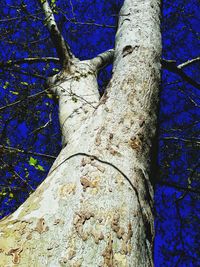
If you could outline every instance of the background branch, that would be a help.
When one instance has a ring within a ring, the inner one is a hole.
[[[195,81],[182,70],[182,68],[187,66],[193,63],[195,61],[191,62],[188,62],[187,60],[187,64],[185,63],[179,64],[181,65],[176,65],[176,61],[174,60],[167,60],[163,59],[162,62],[162,67],[172,72],[177,74],[184,80],[190,84],[198,89],[200,89],[200,85],[199,83]]]
[[[51,155],[40,153],[26,150],[13,147],[11,147],[0,145],[0,148],[3,149],[10,151],[21,153],[28,154],[30,154],[43,157],[54,159],[56,159],[56,157]]]
[[[200,190],[192,188],[193,187],[186,187],[179,185],[176,184],[176,183],[164,181],[157,181],[157,185],[158,184],[162,186],[166,186],[178,189],[179,190],[183,190],[187,192],[191,192],[193,193],[200,194]]]
[[[28,99],[30,99],[36,97],[45,93],[48,92],[48,89],[46,89],[42,91],[32,95],[26,97],[22,99],[16,101],[12,103],[6,105],[2,107],[0,107],[0,111],[4,110],[5,109],[21,103],[22,102]]]
[[[0,62],[0,68],[5,67],[11,66],[13,65],[27,63],[31,64],[41,62],[47,62],[51,61],[57,63],[59,63],[59,58],[51,57],[35,57],[33,58],[24,58],[13,60],[9,60],[5,62]]]
[[[181,69],[190,65],[199,61],[200,61],[200,57],[198,57],[187,61],[183,63],[178,65],[177,68]]]

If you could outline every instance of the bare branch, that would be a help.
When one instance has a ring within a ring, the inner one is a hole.
[[[8,164],[2,159],[0,159],[6,166],[11,167],[13,168],[11,170],[13,174],[14,172],[15,177],[16,176],[21,180],[29,187],[32,188],[30,189],[34,191],[35,189],[23,178],[15,171],[13,167]]]
[[[93,66],[98,70],[101,70],[99,69],[103,68],[108,65],[111,64],[114,58],[114,49],[109,49],[111,50],[108,50],[98,55],[94,58],[90,60]]]
[[[4,70],[9,71],[13,73],[14,72],[22,74],[30,77],[30,76],[38,78],[46,81],[46,77],[38,74],[34,73],[27,72],[21,69],[22,68],[17,68],[15,67],[17,66],[13,66],[16,68],[11,68],[9,67],[6,69]]]
[[[4,110],[5,109],[21,103],[22,102],[28,99],[36,97],[45,93],[46,92],[48,92],[48,89],[46,89],[42,91],[32,95],[26,97],[22,99],[16,101],[12,103],[6,105],[2,107],[0,107],[0,111]]]
[[[21,153],[34,155],[48,158],[55,159],[56,159],[56,157],[51,155],[40,153],[26,150],[13,147],[11,147],[0,145],[0,148],[3,149],[10,151]]]
[[[200,57],[198,57],[187,61],[183,63],[178,65],[177,68],[181,69],[190,65],[199,61],[200,61]]]
[[[179,185],[176,184],[176,183],[164,181],[157,181],[157,184],[162,186],[166,186],[178,189],[179,190],[183,190],[183,191],[195,193],[200,194],[200,190],[192,188],[193,187],[186,187]]]
[[[71,59],[75,58],[71,51],[69,46],[68,45],[65,41],[62,35],[57,26],[57,24],[54,17],[53,12],[47,0],[38,0],[42,7],[45,15],[45,21],[47,25],[48,29],[50,33],[51,39],[56,49],[58,57],[59,57],[61,64],[64,68],[69,69]]]
[[[5,62],[0,62],[0,68],[4,67],[13,66],[11,65],[16,65],[20,64],[27,63],[31,64],[41,62],[47,62],[51,61],[57,63],[59,63],[59,58],[51,57],[35,57],[33,58],[24,58],[13,60],[9,60]]]
[[[71,0],[70,1],[71,9],[73,16],[74,20],[76,18],[74,10],[74,7]]]
[[[49,116],[49,120],[43,125],[31,132],[29,135],[36,133],[44,129],[52,122],[52,117],[50,112]]]
[[[41,12],[39,12],[37,13],[24,16],[19,16],[12,18],[0,19],[0,23],[10,22],[11,21],[18,20],[22,20],[26,19],[30,17],[31,18],[35,18],[36,15],[40,15]]]
[[[164,68],[179,75],[181,78],[193,86],[198,89],[200,89],[200,85],[199,83],[195,81],[182,70],[183,66],[181,67],[179,67],[183,64],[177,66],[175,60],[167,60],[163,59],[162,62],[162,64],[163,68]]]
[[[89,25],[98,27],[109,28],[115,28],[116,30],[117,26],[105,24],[102,24],[91,21],[93,22],[91,22],[85,21],[87,22],[79,21],[77,20],[74,13],[73,17],[74,16],[72,19],[71,19],[67,17],[65,13],[61,10],[60,11],[67,21],[74,24],[79,25]]]
[[[106,24],[101,24],[93,22],[84,22],[76,21],[68,20],[72,23],[82,25],[89,25],[98,27],[111,28],[117,28],[117,26],[110,25]]]
[[[106,24],[101,24],[93,22],[84,22],[76,21],[72,19],[67,19],[69,22],[74,24],[81,25],[89,25],[98,27],[109,28],[117,28],[117,26],[110,25]]]
[[[189,143],[194,143],[198,145],[200,145],[200,140],[198,139],[188,139],[176,137],[163,137],[159,139],[168,140],[172,140],[181,141]]]

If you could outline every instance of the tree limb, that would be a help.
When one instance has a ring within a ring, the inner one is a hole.
[[[162,67],[172,72],[177,74],[184,80],[190,84],[198,89],[200,89],[200,85],[199,83],[195,81],[182,70],[182,68],[187,66],[193,63],[194,61],[198,61],[194,59],[192,63],[192,60],[186,62],[179,65],[176,65],[176,61],[174,60],[167,60],[163,59],[162,62]]]
[[[109,49],[111,50],[108,50],[98,55],[94,58],[90,60],[93,66],[98,70],[100,70],[100,69],[105,67],[107,65],[111,64],[114,58],[114,49]]]
[[[57,26],[57,24],[54,17],[53,12],[47,0],[38,0],[38,1],[42,7],[45,15],[45,21],[47,25],[48,29],[50,33],[51,39],[56,49],[58,57],[59,57],[61,64],[65,69],[69,69],[71,59],[75,58],[71,51],[69,46],[68,45],[65,41],[62,35]]]

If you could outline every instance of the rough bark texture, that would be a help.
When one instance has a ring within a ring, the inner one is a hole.
[[[160,74],[160,54],[161,48],[159,21],[160,9],[160,0],[126,0],[120,13],[119,27],[116,37],[115,58],[112,78],[105,94],[99,101],[96,78],[97,64],[98,60],[79,61],[75,59],[69,71],[64,71],[50,80],[54,92],[58,94],[60,103],[60,119],[62,130],[64,147],[52,167],[46,179],[22,206],[12,215],[0,222],[0,266],[32,266],[36,267],[45,266],[53,267],[60,266],[88,267],[105,266],[123,266],[140,267],[153,266],[152,253],[154,232],[152,208],[153,204],[153,190],[149,179],[150,169],[150,151],[156,128],[156,112]]]

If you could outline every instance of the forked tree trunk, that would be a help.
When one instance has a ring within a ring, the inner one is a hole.
[[[60,100],[60,120],[63,136],[64,147],[52,167],[46,179],[39,187],[15,213],[0,222],[0,266],[28,266],[41,267],[72,266],[76,267],[117,266],[145,267],[153,265],[152,255],[154,231],[152,207],[153,203],[153,192],[149,177],[151,168],[150,153],[152,142],[156,129],[156,117],[160,71],[160,53],[161,49],[159,16],[160,12],[160,0],[126,0],[120,13],[119,26],[116,36],[116,44],[114,57],[113,76],[107,89],[107,93],[99,101],[96,77],[96,71],[104,59],[108,60],[113,51],[109,51],[92,60],[84,61],[73,59],[70,69],[62,72],[50,81],[53,91],[59,95]]]

